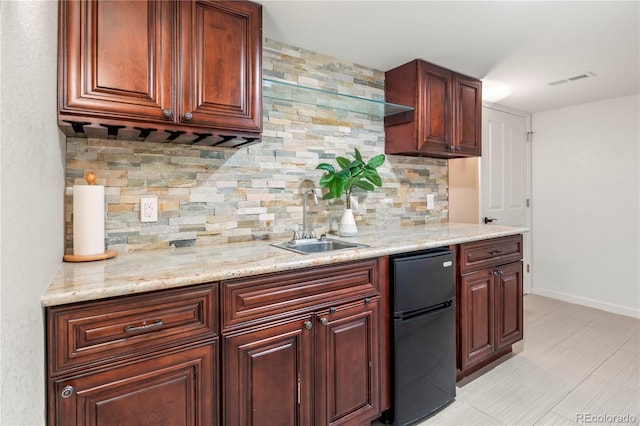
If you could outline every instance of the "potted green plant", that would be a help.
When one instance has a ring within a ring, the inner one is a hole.
[[[336,157],[336,161],[341,170],[338,170],[332,165],[328,163],[319,163],[316,168],[327,172],[320,178],[319,186],[328,190],[323,196],[324,200],[338,198],[345,194],[346,200],[346,207],[341,220],[338,233],[342,236],[353,236],[357,234],[357,229],[351,208],[351,195],[354,188],[359,188],[366,191],[373,191],[376,187],[381,187],[382,183],[382,179],[378,173],[377,168],[383,164],[385,160],[385,154],[376,155],[365,162],[359,150],[354,148],[353,161],[341,156]]]

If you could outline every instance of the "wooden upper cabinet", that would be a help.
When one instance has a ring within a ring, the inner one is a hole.
[[[422,67],[419,84],[421,88],[418,94],[418,107],[422,112],[417,119],[418,132],[421,143],[420,149],[446,152],[451,144],[453,136],[453,116],[449,106],[452,95],[452,73],[442,68],[424,63]]]
[[[454,74],[453,86],[454,94],[454,147],[456,154],[467,156],[481,156],[481,125],[482,103],[482,85],[481,81],[467,77],[458,74]]]
[[[262,13],[260,5],[247,1],[126,1],[70,0],[59,2],[59,125],[70,136],[120,137],[126,133],[141,141],[155,131],[151,140],[172,140],[183,134],[191,135],[194,143],[199,135],[218,135],[247,138],[243,142],[259,139],[262,128]],[[215,145],[217,141],[212,140],[202,145]]]
[[[181,12],[181,54],[180,63],[181,113],[179,119],[181,123],[191,123],[200,125],[260,132],[262,124],[261,71],[261,10],[251,3],[245,2],[219,2],[203,1],[189,2],[180,2]]]
[[[477,156],[481,155],[481,121],[482,93],[480,81],[448,70],[421,60],[414,60],[385,73],[385,93],[386,101],[414,107],[415,111],[385,118],[385,153],[390,154],[447,158]]]
[[[136,1],[128,2],[106,1],[60,1],[59,111],[62,119],[74,120],[76,116],[90,114],[96,117],[144,120],[163,120],[163,108],[170,108],[172,103],[171,83],[172,53],[171,36],[172,30],[172,10],[169,2],[156,2]]]

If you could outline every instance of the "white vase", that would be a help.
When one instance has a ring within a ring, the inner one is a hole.
[[[346,237],[353,236],[357,236],[357,228],[353,214],[352,209],[345,209],[342,216],[339,227],[338,231],[338,235]]]

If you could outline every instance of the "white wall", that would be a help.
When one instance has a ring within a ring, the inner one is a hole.
[[[57,1],[0,1],[0,52],[0,140],[1,144],[0,195],[0,245],[2,249],[0,261],[0,425],[42,425],[45,420],[45,385],[44,324],[40,298],[62,261],[64,242],[63,198],[64,194],[64,140],[56,125]]]
[[[532,148],[532,196],[533,292],[626,315],[640,317],[640,225],[639,197],[640,191],[640,128],[639,95],[618,98],[535,114],[531,120],[534,133]]]

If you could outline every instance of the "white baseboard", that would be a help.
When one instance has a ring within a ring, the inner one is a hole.
[[[640,319],[640,309],[636,309],[628,307],[600,301],[571,294],[544,289],[536,288],[532,288],[530,293],[567,302],[581,305],[617,314]]]

